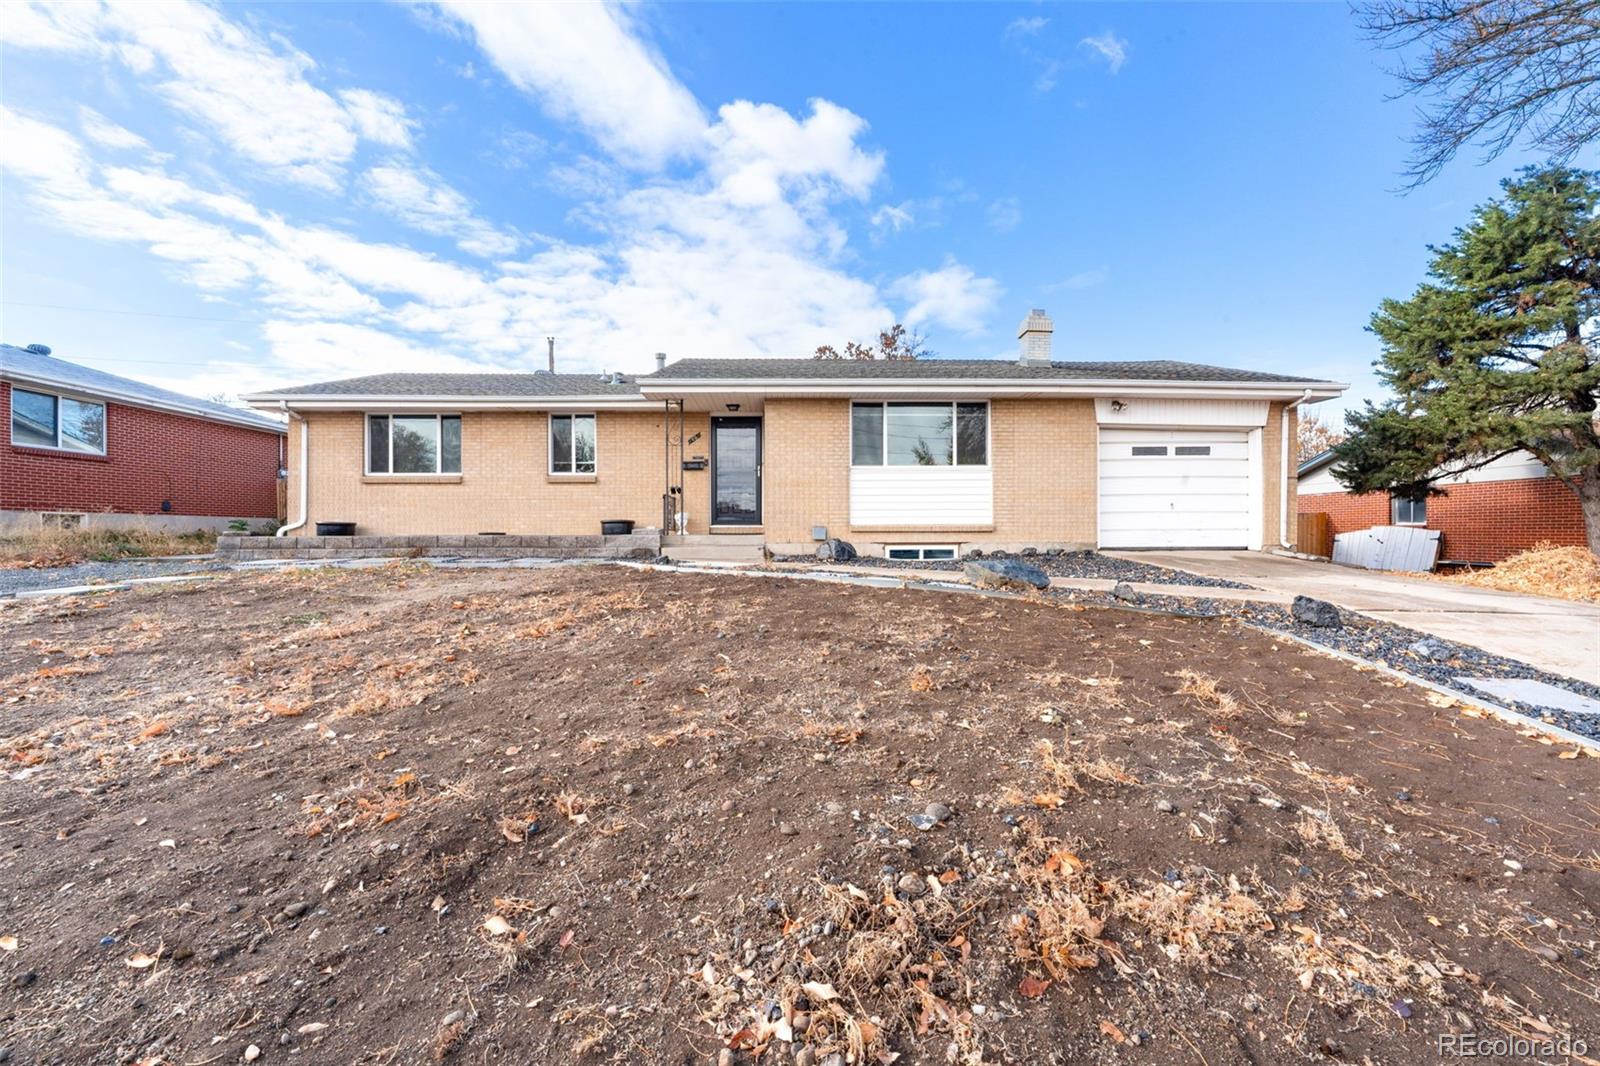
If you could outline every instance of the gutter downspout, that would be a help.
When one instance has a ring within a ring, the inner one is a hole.
[[[1288,494],[1289,460],[1289,428],[1288,414],[1310,399],[1313,390],[1306,388],[1300,398],[1286,404],[1281,415],[1281,435],[1280,456],[1281,462],[1280,485],[1280,547],[1289,550],[1293,548],[1289,536]]]
[[[280,538],[286,536],[292,531],[305,526],[308,516],[308,448],[309,426],[304,418],[289,408],[287,401],[280,401],[281,408],[288,418],[300,423],[301,444],[300,449],[299,505],[300,517],[294,524],[281,527],[275,535]]]

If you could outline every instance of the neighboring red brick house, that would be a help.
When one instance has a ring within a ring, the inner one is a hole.
[[[139,525],[185,531],[222,528],[236,518],[256,523],[278,517],[278,482],[283,460],[284,424],[259,414],[189,397],[51,357],[46,348],[0,345],[0,421],[8,430],[0,451],[0,530],[36,529],[47,520],[87,526]]]
[[[1332,452],[1324,452],[1299,466],[1298,509],[1301,514],[1327,513],[1334,535],[1381,525],[1412,525],[1441,530],[1441,562],[1488,563],[1500,561],[1543,542],[1579,546],[1587,544],[1581,509],[1576,494],[1528,453],[1515,453],[1496,460],[1477,470],[1443,479],[1439,484],[1445,492],[1416,502],[1382,493],[1351,494],[1334,478]]]

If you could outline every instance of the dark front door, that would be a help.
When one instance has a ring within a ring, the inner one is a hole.
[[[712,506],[711,525],[758,525],[761,521],[761,420],[757,418],[719,418],[713,420],[711,426]]]

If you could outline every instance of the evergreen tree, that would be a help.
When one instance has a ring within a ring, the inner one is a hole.
[[[1532,453],[1580,499],[1590,549],[1600,555],[1600,438],[1596,425],[1600,364],[1596,357],[1597,318],[1600,314],[1600,175],[1557,166],[1527,170],[1502,184],[1504,196],[1479,207],[1450,244],[1434,248],[1429,280],[1408,300],[1385,300],[1370,325],[1384,345],[1377,372],[1397,398],[1349,415],[1350,438],[1336,447],[1338,478],[1353,491],[1394,491],[1416,496],[1429,493],[1442,476],[1476,468],[1521,449]]]

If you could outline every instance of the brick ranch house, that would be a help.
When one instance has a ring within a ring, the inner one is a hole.
[[[1543,542],[1583,546],[1587,543],[1581,507],[1576,494],[1528,452],[1516,452],[1497,458],[1478,469],[1446,477],[1439,484],[1444,493],[1417,500],[1382,493],[1350,494],[1335,478],[1333,453],[1327,450],[1299,465],[1299,513],[1306,514],[1327,513],[1333,535],[1387,525],[1406,525],[1441,530],[1440,561],[1446,563],[1496,563]]]
[[[861,361],[798,359],[683,359],[641,376],[542,373],[387,374],[280,389],[245,398],[260,409],[283,411],[289,417],[289,535],[314,535],[320,523],[353,523],[356,540],[304,541],[302,548],[384,546],[361,538],[407,537],[409,544],[480,545],[483,533],[540,538],[598,535],[604,520],[626,520],[663,538],[669,554],[705,549],[810,553],[825,537],[849,539],[864,555],[945,559],[974,548],[1211,547],[1271,549],[1293,542],[1294,470],[1288,459],[1298,404],[1338,396],[1344,384],[1171,361],[1073,363],[1050,360],[1050,319],[1037,310],[1022,323],[1018,360]]]
[[[51,357],[47,347],[0,345],[0,418],[10,430],[0,454],[0,532],[21,532],[49,523],[90,527],[137,527],[188,532],[200,529],[222,529],[238,518],[254,523],[277,518],[277,483],[283,459],[284,424],[254,412],[196,399]]]

